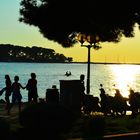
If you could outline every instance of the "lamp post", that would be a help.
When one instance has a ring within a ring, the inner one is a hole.
[[[91,48],[93,48],[97,50],[98,49],[102,47],[96,45],[99,41],[99,36],[95,36],[82,34],[79,34],[78,36],[78,40],[81,44],[82,47],[87,47],[88,49],[88,54],[87,69],[87,84],[86,93],[89,94],[90,94],[90,52]],[[86,42],[89,44],[84,44]]]

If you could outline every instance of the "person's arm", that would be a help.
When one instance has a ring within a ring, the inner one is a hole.
[[[5,87],[1,90],[5,91],[7,87]]]
[[[5,90],[5,88],[4,88],[0,90],[0,97],[2,95]]]
[[[20,88],[25,89],[26,87],[27,86],[24,87],[19,83]]]

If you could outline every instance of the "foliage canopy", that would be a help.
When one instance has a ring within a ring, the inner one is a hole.
[[[134,28],[136,23],[140,26],[140,8],[138,0],[121,1],[117,0],[113,1],[107,0],[105,1],[97,0],[44,0],[22,0],[20,4],[21,5],[20,12],[20,21],[30,25],[33,25],[39,28],[42,35],[50,40],[56,41],[66,48],[72,46],[75,42],[74,37],[79,33],[90,35],[94,35],[92,36],[98,35],[100,38],[100,42],[106,42],[104,41],[113,42],[119,42],[123,34],[126,37],[134,37]]]

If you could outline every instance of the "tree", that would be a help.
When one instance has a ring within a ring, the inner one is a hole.
[[[33,45],[30,49],[29,47],[16,46],[8,44],[0,44],[0,61],[17,62],[62,62],[60,63],[65,62],[69,62],[66,60],[70,59],[69,63],[70,61],[71,63],[73,59],[71,57],[67,57],[62,54],[57,53],[52,49],[45,48],[34,46]]]
[[[20,12],[20,21],[25,23],[31,25],[38,27],[43,36],[51,40],[55,41],[59,43],[65,47],[69,47],[75,44],[75,36],[79,33],[95,36],[95,35],[99,36],[101,43],[106,41],[111,42],[119,42],[122,36],[129,37],[134,37],[134,27],[136,23],[140,24],[140,9],[139,5],[138,0],[121,1],[117,0],[113,1],[89,0],[32,0],[22,0],[20,4],[21,5]]]

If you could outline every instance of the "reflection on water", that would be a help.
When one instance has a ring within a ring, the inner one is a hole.
[[[12,82],[15,75],[17,75],[20,77],[20,81],[23,86],[25,86],[27,82],[31,72],[35,72],[37,76],[38,84],[38,92],[40,97],[45,97],[46,89],[51,87],[55,84],[59,90],[60,88],[60,80],[70,80],[79,79],[81,74],[85,74],[85,85],[86,87],[87,73],[87,64],[69,63],[68,64],[64,63],[13,63],[0,63],[0,89],[4,87],[5,85],[5,81],[4,76],[5,74],[9,74],[11,78]],[[136,91],[140,91],[140,65],[121,65],[101,64],[91,64],[90,88],[90,94],[94,95],[95,96],[100,97],[100,90],[99,92],[100,84],[102,83],[105,89],[107,94],[114,96],[113,85],[115,84],[120,90],[123,95],[127,97],[129,93],[128,92],[128,85],[134,89]],[[26,101],[28,97],[27,96],[27,90],[21,90],[21,92],[23,96],[23,101]],[[66,71],[71,71],[72,75],[67,77],[68,76],[65,76]],[[3,94],[0,98],[4,99],[4,95]]]
[[[111,65],[110,67],[112,71],[112,73],[114,77],[114,82],[117,88],[120,89],[121,93],[124,97],[128,97],[129,93],[129,88],[131,87],[135,89],[136,88],[135,84],[136,85],[137,76],[140,72],[140,68],[138,66],[130,65]]]

